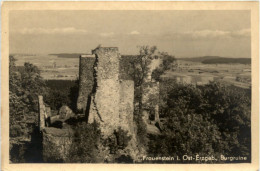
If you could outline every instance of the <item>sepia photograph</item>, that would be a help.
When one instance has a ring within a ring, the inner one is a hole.
[[[252,110],[252,99],[257,99],[252,92],[254,80],[253,74],[252,14],[251,10],[219,9],[156,10],[115,10],[84,9],[78,10],[33,9],[27,10],[20,9],[8,11],[8,66],[6,70],[8,74],[8,123],[8,155],[8,164],[51,164],[65,163],[92,164],[180,164],[186,165],[193,164],[252,164],[253,143]]]

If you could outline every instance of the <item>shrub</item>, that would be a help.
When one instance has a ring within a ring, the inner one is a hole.
[[[26,162],[24,154],[25,154],[26,149],[24,144],[13,144],[10,151],[10,157],[12,162],[15,163],[22,163]]]
[[[122,155],[117,158],[115,160],[116,163],[133,163],[133,158],[132,160],[131,156],[127,155]]]
[[[20,125],[11,125],[10,130],[10,137],[18,137],[23,135],[22,128]]]
[[[114,130],[113,134],[108,137],[105,141],[105,145],[109,147],[111,155],[112,154],[116,154],[118,151],[119,150],[123,150],[127,147],[130,140],[131,140],[131,136],[128,135],[128,131],[123,130],[120,126],[117,130]]]
[[[88,124],[84,122],[81,122],[83,123],[79,123],[75,128],[75,131],[74,140],[70,150],[69,158],[67,162],[72,162],[89,163],[93,163],[100,162],[98,156],[98,151],[99,151],[98,147],[100,143],[101,135],[99,124],[95,122],[91,124]]]

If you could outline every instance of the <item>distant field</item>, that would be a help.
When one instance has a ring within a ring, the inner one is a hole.
[[[63,80],[76,80],[78,76],[79,68],[79,57],[71,58],[64,58],[53,55],[44,54],[34,55],[21,55],[17,54],[13,57],[17,60],[16,63],[17,66],[23,66],[25,62],[29,62],[39,67],[40,68],[42,77],[47,80],[58,80],[56,79]]]
[[[243,88],[247,88],[251,86],[251,66],[247,59],[243,62],[244,59],[241,59],[241,63],[229,63],[239,59],[226,60],[229,62],[223,63],[220,62],[225,58],[213,57],[197,57],[199,58],[179,59],[177,61],[178,65],[178,69],[174,71],[168,71],[163,77],[178,78],[180,82],[186,82],[194,84],[204,84],[211,80],[219,80],[229,84],[237,86]],[[18,66],[23,66],[24,62],[29,62],[39,67],[42,77],[46,80],[69,80],[68,84],[72,83],[78,78],[79,68],[79,58],[80,54],[76,53],[71,54],[60,54],[34,55],[21,54],[23,55],[16,54],[13,56],[17,59],[16,64]],[[49,81],[50,86],[55,86],[56,84],[60,85],[57,87],[62,87],[64,86],[62,82],[58,83],[52,83],[52,81]],[[137,56],[125,55],[121,55],[125,58],[131,58]],[[127,64],[127,60],[123,60],[126,62],[125,65]],[[217,60],[218,64],[215,60]]]
[[[251,85],[251,65],[247,64],[232,63],[228,64],[204,64],[199,62],[195,62],[183,60],[178,60],[178,69],[174,71],[169,71],[163,76],[166,78],[175,78],[180,82],[190,83],[195,84],[205,84],[209,82],[210,81],[217,80],[227,84],[236,86],[242,88],[249,88]]]

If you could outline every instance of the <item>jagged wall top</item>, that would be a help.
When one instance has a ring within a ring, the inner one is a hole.
[[[79,56],[82,58],[90,58],[91,61],[91,58],[95,58],[95,55],[93,54],[86,54]]]
[[[100,47],[93,50],[92,53],[96,55],[96,67],[99,67],[95,69],[98,71],[97,75],[99,79],[113,79],[117,78],[118,80],[119,72],[119,63],[120,55],[117,47]]]

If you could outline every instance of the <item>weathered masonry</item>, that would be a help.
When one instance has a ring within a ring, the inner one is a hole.
[[[77,108],[84,111],[86,110],[88,98],[89,98],[92,92],[94,81],[94,77],[93,72],[94,74],[94,69],[95,55],[82,55],[80,56],[79,75],[79,94],[77,102]]]
[[[95,56],[95,60],[93,64],[93,56],[89,55],[83,60],[82,60],[85,56],[81,56],[80,60],[81,72],[86,71],[87,73],[80,75],[80,86],[89,86],[83,88],[83,87],[79,89],[78,107],[79,111],[82,107],[86,109],[86,114],[88,118],[88,122],[91,123],[95,120],[100,123],[101,129],[104,135],[108,135],[112,133],[117,127],[121,127],[127,130],[131,130],[133,123],[134,99],[134,82],[131,80],[124,80],[120,78],[119,68],[121,55],[119,53],[117,47],[100,47],[92,51]],[[87,58],[89,63],[85,63]],[[93,88],[90,88],[92,84]],[[82,101],[83,98],[86,101]],[[91,71],[93,75],[90,74]]]
[[[129,58],[122,57],[119,53],[117,47],[99,47],[93,50],[92,49],[92,54],[86,55],[81,55],[80,59],[79,78],[79,95],[77,103],[78,109],[79,110],[84,112],[89,123],[91,123],[95,120],[100,123],[102,132],[106,135],[109,135],[115,128],[121,127],[131,133],[134,132],[133,118],[134,108],[134,81],[129,76],[128,69],[129,71]],[[145,81],[143,102],[144,112],[147,116],[153,114],[155,122],[160,122],[159,117],[159,82],[156,82],[149,78]],[[160,64],[157,59],[157,63],[150,66],[151,70]]]
[[[59,112],[59,115],[52,116],[50,107],[47,107],[43,100],[43,96],[38,96],[39,114],[38,122],[39,126],[39,130],[42,134],[42,151],[43,161],[46,162],[50,162],[54,157],[58,161],[65,161],[67,160],[71,144],[72,144],[73,131],[69,126],[65,128],[64,124],[66,120],[72,117],[74,117],[72,113],[67,112],[66,116],[62,112],[65,106],[62,107]],[[55,122],[59,122],[63,124],[62,128],[58,128],[52,126],[55,124]]]

